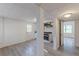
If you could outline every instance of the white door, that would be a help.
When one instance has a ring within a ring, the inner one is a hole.
[[[61,22],[61,45],[67,46],[67,44],[69,44],[68,46],[70,45],[70,43],[74,46],[73,44],[74,44],[74,38],[75,38],[74,31],[75,29],[74,29],[74,21],[63,21]],[[71,40],[71,39],[73,39]],[[71,41],[71,42],[70,42]]]

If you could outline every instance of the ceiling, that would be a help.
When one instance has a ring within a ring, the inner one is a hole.
[[[49,19],[50,19],[50,17],[52,18],[56,18],[63,15],[63,14],[66,14],[66,13],[72,13],[76,15],[76,14],[79,14],[79,3],[43,3],[41,5],[42,8],[45,10],[45,14],[48,14],[46,15],[47,18],[49,16]],[[50,15],[50,16],[49,15]],[[47,19],[48,19],[48,18]]]
[[[25,19],[30,20],[27,18],[31,18],[38,17],[40,13],[39,7],[38,9],[36,5],[38,5],[42,7],[44,9],[45,13],[44,12],[45,16],[45,17],[47,20],[56,18],[63,15],[64,14],[69,13],[73,13],[74,15],[78,15],[79,13],[79,3],[42,3],[38,4],[37,2],[37,4],[31,3],[8,3],[10,4],[6,3],[2,3],[2,5],[0,2],[0,16],[3,16],[12,18],[21,19]]]
[[[37,6],[33,5],[35,4],[29,3],[0,3],[0,18],[2,16],[12,18],[20,19],[24,19],[29,20],[32,18],[36,17],[39,12],[39,8],[38,10]],[[30,19],[29,19],[29,18],[30,18]]]

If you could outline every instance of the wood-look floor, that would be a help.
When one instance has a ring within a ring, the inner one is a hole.
[[[50,45],[51,44],[45,43],[45,48],[48,52],[46,56],[79,56],[79,48],[77,47],[75,47],[74,43],[74,39],[70,38],[65,38],[64,41],[64,46],[63,46],[57,50],[53,50],[52,46]]]
[[[25,42],[14,45],[6,47],[0,49],[0,56],[35,56],[36,54],[36,45],[34,40],[30,40],[30,41]]]
[[[0,49],[0,56],[36,56],[37,50],[36,51],[37,46],[36,48],[37,44],[34,42],[37,40],[32,40],[30,41],[29,41],[21,43],[14,45],[6,47]],[[45,47],[44,48],[49,52],[44,52],[44,55],[47,56],[79,56],[79,48],[69,48],[65,49],[62,47],[58,50],[53,50],[52,46],[51,48],[52,45],[50,46],[46,44],[45,43]]]

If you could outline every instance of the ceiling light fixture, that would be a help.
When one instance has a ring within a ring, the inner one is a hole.
[[[33,21],[36,22],[37,22],[37,19],[35,17]]]
[[[69,14],[64,14],[64,18],[68,18],[72,16],[70,15],[73,13],[67,13]]]

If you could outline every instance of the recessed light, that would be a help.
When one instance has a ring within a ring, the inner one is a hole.
[[[37,22],[37,19],[35,17],[33,21],[36,22]]]
[[[69,18],[71,15],[71,13],[67,13],[69,14],[64,14],[64,18]]]

